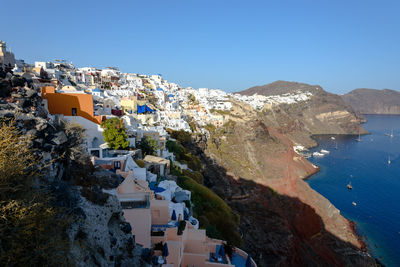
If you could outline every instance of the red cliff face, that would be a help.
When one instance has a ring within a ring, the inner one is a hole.
[[[352,266],[374,266],[375,262],[369,255],[361,251],[362,244],[349,223],[328,200],[313,190],[309,186],[303,179],[315,173],[318,169],[293,150],[293,143],[289,137],[274,127],[267,127],[263,121],[257,119],[242,123],[238,122],[232,123],[221,130],[215,130],[207,142],[207,148],[203,157],[205,162],[216,162],[217,164],[208,165],[205,175],[206,182],[213,189],[223,190],[227,197],[227,202],[241,217],[240,227],[243,234],[244,248],[252,254],[261,266]]]

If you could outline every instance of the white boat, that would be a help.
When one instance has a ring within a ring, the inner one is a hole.
[[[313,155],[315,157],[322,157],[326,154],[324,154],[318,152],[314,152]]]
[[[330,152],[330,151],[322,149],[321,149],[320,153],[325,154],[329,154]]]
[[[384,134],[387,136],[391,138],[395,137],[394,136],[393,133],[393,129],[392,129],[390,134],[386,133],[388,134]]]
[[[356,140],[357,142],[361,142],[362,141],[360,137],[360,132],[359,135],[357,139]]]
[[[357,203],[353,201],[352,204],[353,206],[357,206]]]
[[[388,161],[388,165],[392,164],[391,163],[391,160],[389,155]]]
[[[334,140],[335,140],[335,137],[332,136],[331,139]]]
[[[347,183],[347,187],[350,191],[352,189],[351,180],[348,185]]]

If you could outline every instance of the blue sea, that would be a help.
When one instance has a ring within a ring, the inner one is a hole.
[[[323,149],[330,151],[330,153],[321,158],[313,157],[308,160],[320,167],[320,171],[307,180],[311,187],[331,201],[341,212],[347,218],[356,222],[357,230],[364,238],[372,255],[377,258],[386,266],[400,266],[400,116],[380,115],[366,115],[367,122],[362,126],[372,134],[361,136],[361,142],[356,141],[359,136],[332,136],[320,136],[314,137],[320,145],[311,152]],[[353,189],[349,190],[346,185],[351,183]],[[393,131],[393,138],[386,136]],[[387,163],[390,157],[391,164]],[[352,202],[356,203],[355,207]]]

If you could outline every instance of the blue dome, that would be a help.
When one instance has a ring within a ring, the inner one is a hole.
[[[163,89],[159,88],[157,88],[157,91],[163,91]]]
[[[96,88],[91,91],[93,92],[101,92],[99,88]]]

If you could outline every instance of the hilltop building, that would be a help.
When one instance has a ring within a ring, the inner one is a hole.
[[[6,42],[0,40],[0,66],[4,66],[3,65],[14,67],[15,63],[15,58],[14,54],[10,51],[7,51],[6,44]]]

